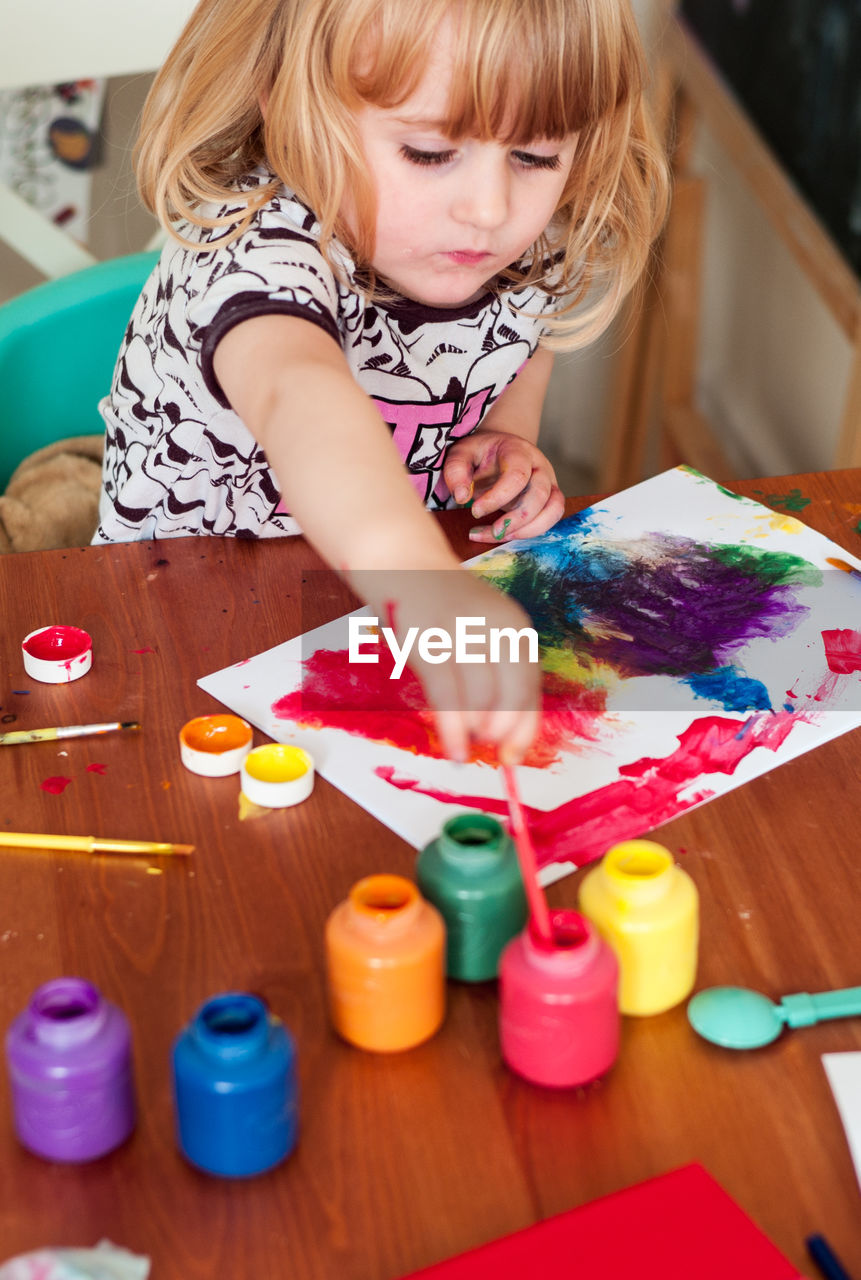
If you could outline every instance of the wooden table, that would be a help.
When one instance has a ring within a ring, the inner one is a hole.
[[[861,1277],[861,1198],[820,1056],[827,1051],[861,1050],[861,1018],[788,1033],[768,1049],[739,1055],[711,1047],[692,1035],[682,1007],[655,1018],[624,1021],[620,1060],[603,1084],[576,1093],[543,1091],[510,1075],[499,1059],[495,986],[450,985],[447,1021],[431,1043],[401,1056],[371,1056],[337,1041],[324,1011],[323,921],[356,879],[376,870],[413,874],[415,851],[324,781],[301,807],[240,823],[236,780],[207,780],[188,774],[179,761],[177,734],[185,719],[220,708],[196,687],[197,678],[346,611],[354,602],[302,541],[179,540],[31,554],[0,559],[2,728],[139,718],[144,732],[1,749],[0,822],[7,829],[187,841],[197,845],[192,860],[155,862],[5,851],[0,858],[0,1021],[5,1029],[38,984],[65,973],[85,976],[125,1009],[133,1025],[140,1121],[126,1146],[87,1167],[49,1164],[21,1150],[12,1133],[5,1069],[0,1078],[0,1259],[47,1244],[91,1245],[103,1236],[153,1258],[153,1280],[386,1280],[692,1160],[700,1160],[799,1267],[808,1270],[804,1235],[823,1231],[850,1270]],[[859,808],[859,733],[844,736],[658,830],[699,885],[702,907],[701,986],[735,982],[778,995],[861,983]],[[298,1041],[302,1093],[300,1145],[288,1162],[271,1175],[245,1182],[219,1181],[189,1168],[175,1147],[169,1077],[170,1043],[205,998],[231,988],[261,993]],[[737,484],[741,492],[809,497],[801,517],[857,554],[861,469]],[[94,637],[95,667],[84,679],[62,687],[39,686],[22,672],[19,641],[35,626],[60,622],[85,627]],[[458,553],[468,554],[466,514],[444,517]],[[574,905],[579,874],[551,887],[551,903]],[[51,775],[72,778],[61,795],[40,788]]]

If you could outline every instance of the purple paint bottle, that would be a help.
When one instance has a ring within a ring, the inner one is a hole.
[[[6,1051],[12,1089],[14,1124],[20,1143],[36,1154],[55,1161],[78,1162],[94,1159],[114,1149],[128,1137],[134,1127],[135,1111],[129,1023],[123,1011],[104,999],[94,985],[77,977],[60,977],[37,988],[25,1010],[12,1022],[6,1037]]]

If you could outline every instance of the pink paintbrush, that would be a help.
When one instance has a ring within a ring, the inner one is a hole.
[[[550,946],[554,946],[554,934],[547,902],[538,880],[537,860],[520,800],[513,766],[503,764],[502,769],[510,818],[512,835],[517,853],[533,925],[539,936]]]

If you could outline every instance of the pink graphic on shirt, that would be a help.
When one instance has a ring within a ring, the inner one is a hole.
[[[391,402],[372,396],[373,402],[392,431],[394,443],[402,460],[408,468],[411,481],[425,503],[433,495],[442,507],[451,495],[440,474],[448,444],[467,435],[481,422],[492,387],[486,387],[468,397],[458,419],[456,413],[461,401],[456,399],[432,403],[415,403]],[[276,514],[290,514],[282,499],[276,507]]]
[[[492,387],[486,387],[468,397],[458,418],[456,413],[460,400],[447,400],[436,403],[393,403],[374,396],[374,403],[393,432],[393,440],[400,456],[410,472],[410,479],[423,501],[427,502],[432,493],[441,505],[447,501],[449,492],[441,476],[445,450],[449,443],[470,433],[481,422]]]

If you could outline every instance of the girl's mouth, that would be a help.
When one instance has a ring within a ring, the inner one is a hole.
[[[461,250],[449,251],[446,255],[449,259],[459,264],[469,266],[478,264],[491,257],[490,253],[481,251],[481,252]]]

